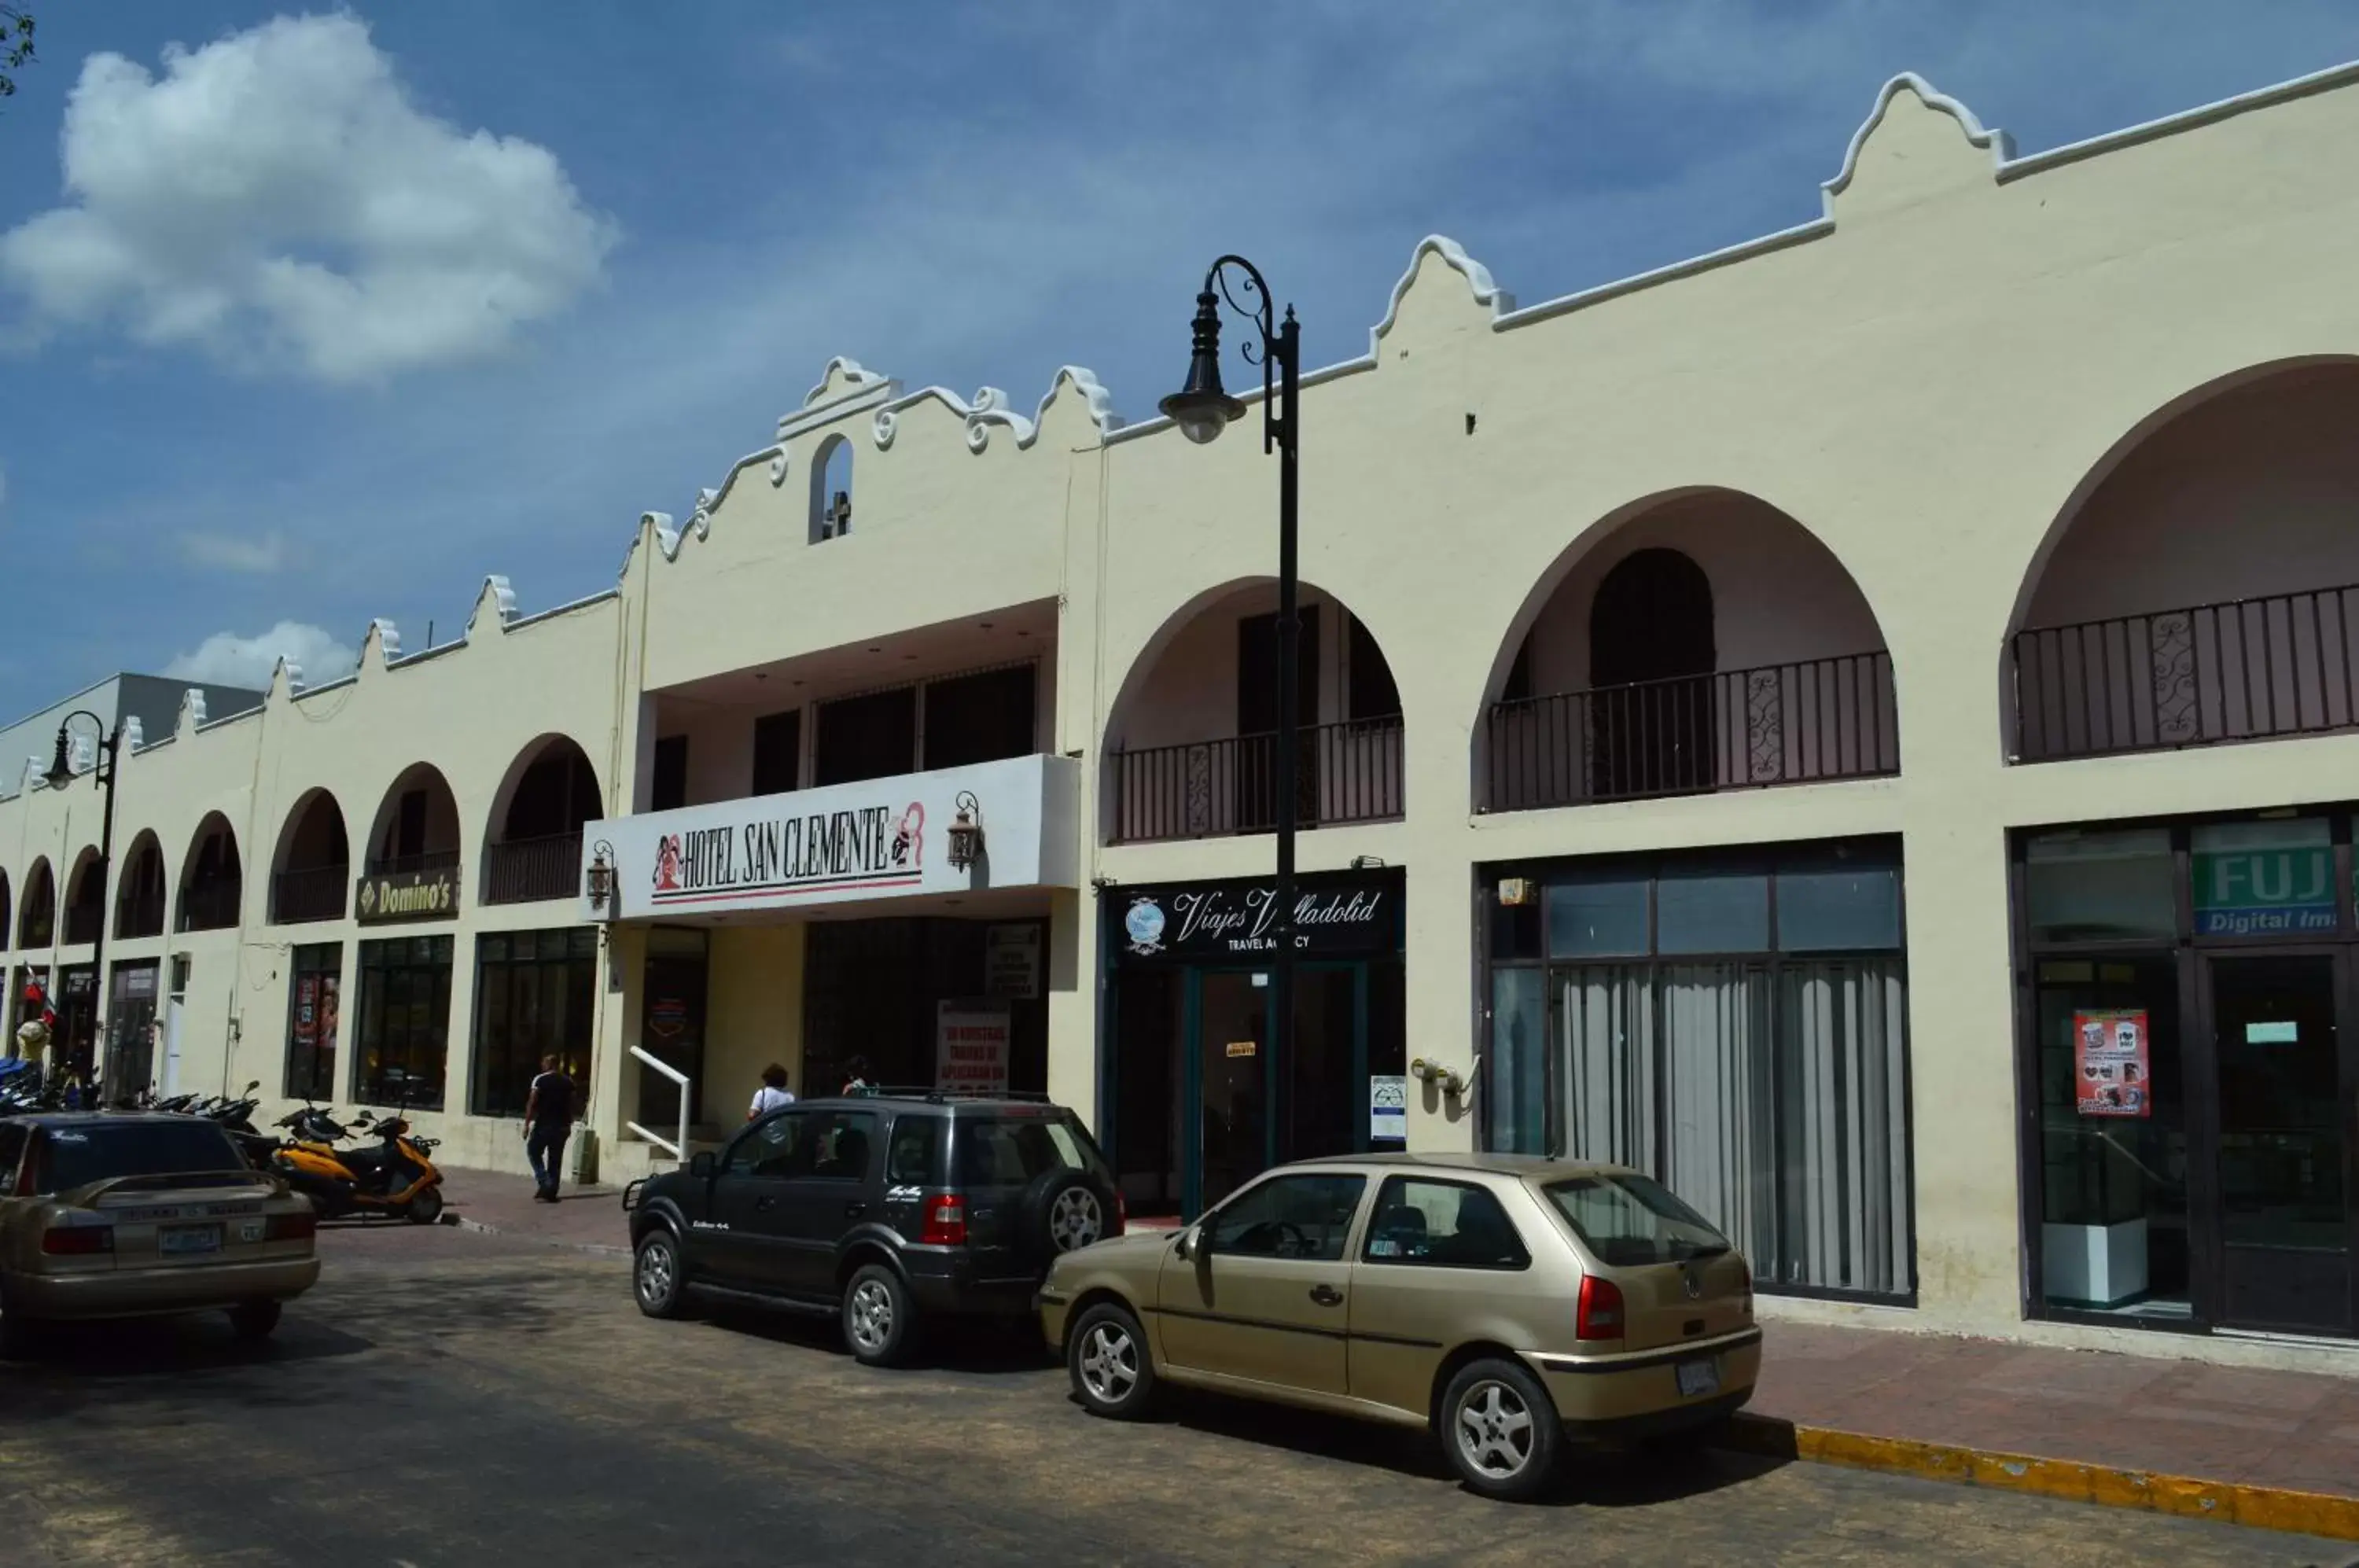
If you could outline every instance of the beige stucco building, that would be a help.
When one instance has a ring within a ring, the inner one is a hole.
[[[1270,866],[1274,462],[1248,437],[1198,448],[1159,419],[1125,426],[1088,371],[1060,370],[1038,408],[902,386],[842,359],[683,520],[647,514],[614,593],[527,617],[494,577],[462,642],[405,658],[379,623],[354,680],[311,690],[284,669],[257,713],[148,737],[121,765],[113,893],[94,887],[100,793],[87,782],[0,799],[5,963],[66,984],[105,917],[118,1026],[149,986],[170,1027],[152,1076],[187,1086],[426,1099],[452,1163],[520,1169],[520,1075],[545,1044],[575,1061],[609,1176],[727,1133],[767,1061],[823,1089],[848,1072],[932,1083],[955,1026],[1017,1087],[1045,1091],[1093,1120],[1137,1213],[1197,1207],[1269,1159],[1355,1145],[1403,1125],[1408,1144],[1608,1155],[1650,1167],[1744,1242],[1775,1310],[2358,1367],[2359,1079],[2352,802],[2359,801],[2359,306],[2346,276],[2359,236],[2359,67],[2026,158],[1914,77],[1886,87],[1807,226],[1606,288],[1522,308],[1451,241],[1419,245],[1361,357],[1306,377],[1302,441],[1304,939],[1295,1059],[1272,1061],[1258,914]],[[1416,1058],[1464,1080],[1408,1079],[1404,1125],[1373,1109]],[[981,858],[949,864],[959,811],[983,826]]]

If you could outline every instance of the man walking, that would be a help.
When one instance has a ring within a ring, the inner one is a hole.
[[[562,1156],[576,1110],[578,1087],[560,1069],[559,1058],[551,1053],[541,1058],[541,1073],[532,1081],[525,1114],[527,1152],[537,1181],[536,1202],[558,1203]]]

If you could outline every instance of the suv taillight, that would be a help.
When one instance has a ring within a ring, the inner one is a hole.
[[[1625,1326],[1625,1301],[1618,1286],[1595,1275],[1583,1275],[1579,1292],[1576,1321],[1576,1338],[1582,1340],[1618,1339],[1624,1336]]]
[[[114,1246],[114,1231],[111,1225],[80,1225],[45,1229],[42,1237],[42,1252],[54,1256],[87,1256],[112,1252]]]
[[[962,1246],[967,1240],[966,1215],[962,1198],[950,1195],[937,1195],[926,1199],[921,1240],[924,1245]]]

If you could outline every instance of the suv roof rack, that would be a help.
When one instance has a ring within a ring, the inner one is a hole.
[[[850,1097],[870,1097],[919,1100],[937,1104],[995,1101],[1012,1102],[1047,1105],[1055,1104],[1045,1092],[1014,1091],[984,1092],[924,1086],[881,1086],[854,1092]]]

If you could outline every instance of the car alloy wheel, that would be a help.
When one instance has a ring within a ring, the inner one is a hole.
[[[853,1291],[847,1321],[848,1330],[857,1347],[872,1355],[881,1352],[891,1341],[894,1323],[894,1304],[891,1292],[882,1281],[871,1279],[860,1281]]]
[[[1501,1382],[1485,1380],[1471,1387],[1456,1407],[1455,1435],[1462,1455],[1470,1468],[1494,1483],[1511,1483],[1530,1465],[1534,1454],[1535,1429],[1531,1412],[1516,1391]]]
[[[1085,1187],[1074,1186],[1059,1194],[1050,1208],[1049,1227],[1053,1245],[1059,1253],[1069,1252],[1100,1240],[1104,1232],[1103,1209],[1096,1194]]]
[[[1116,1321],[1101,1321],[1092,1325],[1083,1338],[1079,1359],[1080,1377],[1091,1399],[1108,1407],[1120,1404],[1138,1383],[1138,1345],[1122,1323]]]
[[[676,1273],[676,1263],[669,1245],[659,1239],[641,1246],[637,1263],[637,1289],[642,1304],[659,1309],[671,1299]]]

